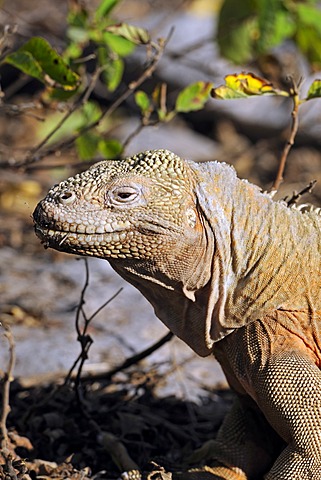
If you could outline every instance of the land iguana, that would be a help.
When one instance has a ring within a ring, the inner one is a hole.
[[[103,161],[53,187],[36,208],[34,215],[36,233],[46,246],[69,253],[106,259],[121,276],[140,290],[153,306],[156,314],[173,332],[201,356],[214,354],[220,363],[231,387],[237,394],[237,399],[208,450],[208,465],[184,474],[184,480],[222,479],[229,480],[261,479],[272,480],[321,480],[321,288],[321,217],[313,212],[304,213],[272,199],[251,183],[238,179],[232,166],[217,162],[196,163],[182,159],[167,150],[154,150],[138,154],[120,161]]]

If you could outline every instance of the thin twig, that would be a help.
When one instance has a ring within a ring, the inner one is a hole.
[[[85,265],[85,280],[84,285],[81,291],[80,298],[77,309],[76,316],[75,324],[78,337],[80,337],[82,334],[80,327],[80,315],[83,311],[83,306],[85,303],[85,294],[89,284],[89,269],[88,260],[89,259],[85,258],[81,260],[83,260]]]
[[[288,139],[283,149],[279,164],[278,170],[273,184],[270,190],[272,192],[278,190],[283,180],[283,176],[285,167],[289,152],[293,145],[295,140],[299,125],[298,116],[298,109],[300,104],[299,100],[298,91],[298,87],[291,78],[292,86],[290,92],[291,97],[293,102],[293,108],[291,113],[292,119],[290,134]]]
[[[144,71],[136,80],[131,82],[128,86],[126,90],[112,103],[106,111],[102,113],[98,119],[90,124],[81,129],[77,135],[75,135],[68,140],[68,144],[73,143],[79,136],[96,127],[100,125],[101,121],[105,118],[111,116],[118,107],[143,83],[149,78],[151,77],[154,72],[163,53],[166,43],[165,39],[160,39],[157,44],[153,44],[155,51],[155,53],[148,67]]]
[[[167,111],[166,99],[167,95],[167,85],[166,83],[162,83],[160,87],[160,98],[159,102],[160,104],[159,106],[161,111],[165,113],[166,115]]]
[[[122,143],[123,149],[123,154],[125,153],[126,149],[130,143],[144,128],[151,127],[158,125],[160,123],[159,120],[151,121],[150,120],[143,117],[141,120],[140,124],[130,133]]]
[[[7,421],[7,417],[10,412],[10,405],[9,401],[10,397],[10,385],[13,379],[13,371],[15,363],[16,356],[15,351],[15,344],[13,336],[9,326],[4,326],[5,331],[4,336],[7,340],[9,345],[9,360],[7,370],[4,375],[2,389],[2,410],[0,420],[0,426],[1,440],[0,445],[2,450],[8,447],[8,435],[6,423]]]
[[[146,126],[143,122],[139,122],[141,123],[128,135],[126,139],[122,142],[123,152],[123,154],[130,143]]]
[[[113,295],[100,306],[88,319],[87,321],[88,323],[91,322],[94,317],[98,315],[98,313],[102,310],[110,303],[120,294],[123,289],[123,287],[121,287],[116,291],[117,292]]]
[[[314,187],[317,182],[317,180],[312,180],[309,184],[300,191],[298,192],[294,192],[292,196],[288,199],[289,198],[285,198],[284,200],[287,204],[289,207],[296,204],[301,197],[305,194],[307,193],[311,193]]]
[[[137,363],[149,356],[173,338],[173,332],[169,332],[162,337],[156,342],[152,345],[144,350],[128,358],[121,364],[117,366],[111,370],[107,372],[100,372],[96,374],[90,374],[87,379],[104,380],[109,380],[117,373],[124,370]]]
[[[98,308],[96,310],[91,316],[87,317],[85,310],[84,312],[85,297],[87,289],[89,285],[89,271],[88,258],[84,259],[85,265],[85,280],[84,285],[81,291],[80,298],[77,309],[75,321],[75,326],[77,334],[77,340],[80,342],[81,350],[65,378],[64,385],[69,383],[73,375],[75,368],[78,367],[74,380],[75,390],[79,401],[80,399],[80,383],[83,366],[88,357],[88,353],[90,348],[93,343],[93,340],[87,332],[91,321],[112,301],[113,301],[122,290],[121,288]],[[80,325],[81,319],[83,320],[83,326]]]

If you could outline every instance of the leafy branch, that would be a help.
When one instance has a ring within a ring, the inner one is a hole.
[[[129,143],[144,127],[170,121],[179,113],[202,109],[208,98],[212,84],[200,81],[188,86],[178,94],[174,109],[167,110],[167,86],[163,84],[154,90],[150,99],[144,91],[138,91],[142,84],[153,75],[162,56],[171,34],[165,39],[152,40],[145,29],[124,23],[114,24],[111,15],[118,0],[102,0],[95,11],[91,12],[77,3],[70,3],[69,7],[67,36],[68,44],[63,52],[59,53],[42,37],[33,37],[18,49],[3,56],[2,63],[7,63],[29,76],[42,83],[44,88],[39,97],[41,104],[55,111],[45,123],[43,139],[22,158],[16,159],[12,154],[10,160],[0,161],[0,167],[26,168],[41,161],[44,157],[66,151],[75,146],[80,160],[92,160],[98,152],[104,158],[117,158]],[[108,136],[108,121],[121,105],[136,91],[135,100],[141,112],[141,125],[128,135],[123,144]],[[122,82],[125,57],[133,52],[138,46],[146,48],[147,62],[142,73],[126,87]],[[119,92],[105,111],[92,98],[99,81],[99,87],[103,81],[106,88],[105,94],[107,99],[117,88]],[[86,64],[89,60],[95,63],[96,67],[92,75],[88,74]],[[88,55],[85,49],[92,48],[93,52]]]
[[[294,143],[299,126],[298,115],[299,106],[312,99],[321,98],[321,79],[314,80],[309,88],[308,92],[305,98],[300,99],[299,92],[299,86],[296,85],[293,79],[290,79],[291,84],[289,90],[283,90],[276,88],[267,80],[259,77],[252,73],[243,73],[238,74],[230,74],[225,77],[225,84],[212,89],[211,94],[214,99],[225,100],[247,98],[261,96],[280,96],[290,98],[293,105],[291,115],[292,119],[290,131],[288,138],[285,144],[280,157],[278,170],[275,179],[271,188],[271,192],[277,191],[282,181],[285,167],[289,152]]]

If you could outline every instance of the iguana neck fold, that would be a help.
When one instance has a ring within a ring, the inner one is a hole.
[[[210,289],[206,323],[208,327],[207,345],[209,347],[232,331],[276,309],[306,309],[313,310],[320,309],[319,290],[312,292],[309,286],[310,280],[308,271],[302,271],[302,256],[306,256],[307,264],[315,269],[315,262],[320,262],[320,252],[312,258],[311,244],[320,246],[320,219],[314,214],[303,214],[287,207],[283,202],[273,202],[268,195],[261,193],[257,187],[237,178],[233,169],[216,162],[194,165],[198,175],[203,181],[199,183],[198,197],[203,214],[211,228],[215,242],[215,250],[213,260],[213,271]],[[297,304],[293,304],[293,296],[299,299]]]

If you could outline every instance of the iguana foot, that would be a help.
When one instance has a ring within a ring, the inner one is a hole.
[[[247,480],[247,477],[243,471],[237,468],[233,469],[221,465],[215,466],[206,466],[189,470],[186,472],[178,474],[173,474],[173,480]]]

